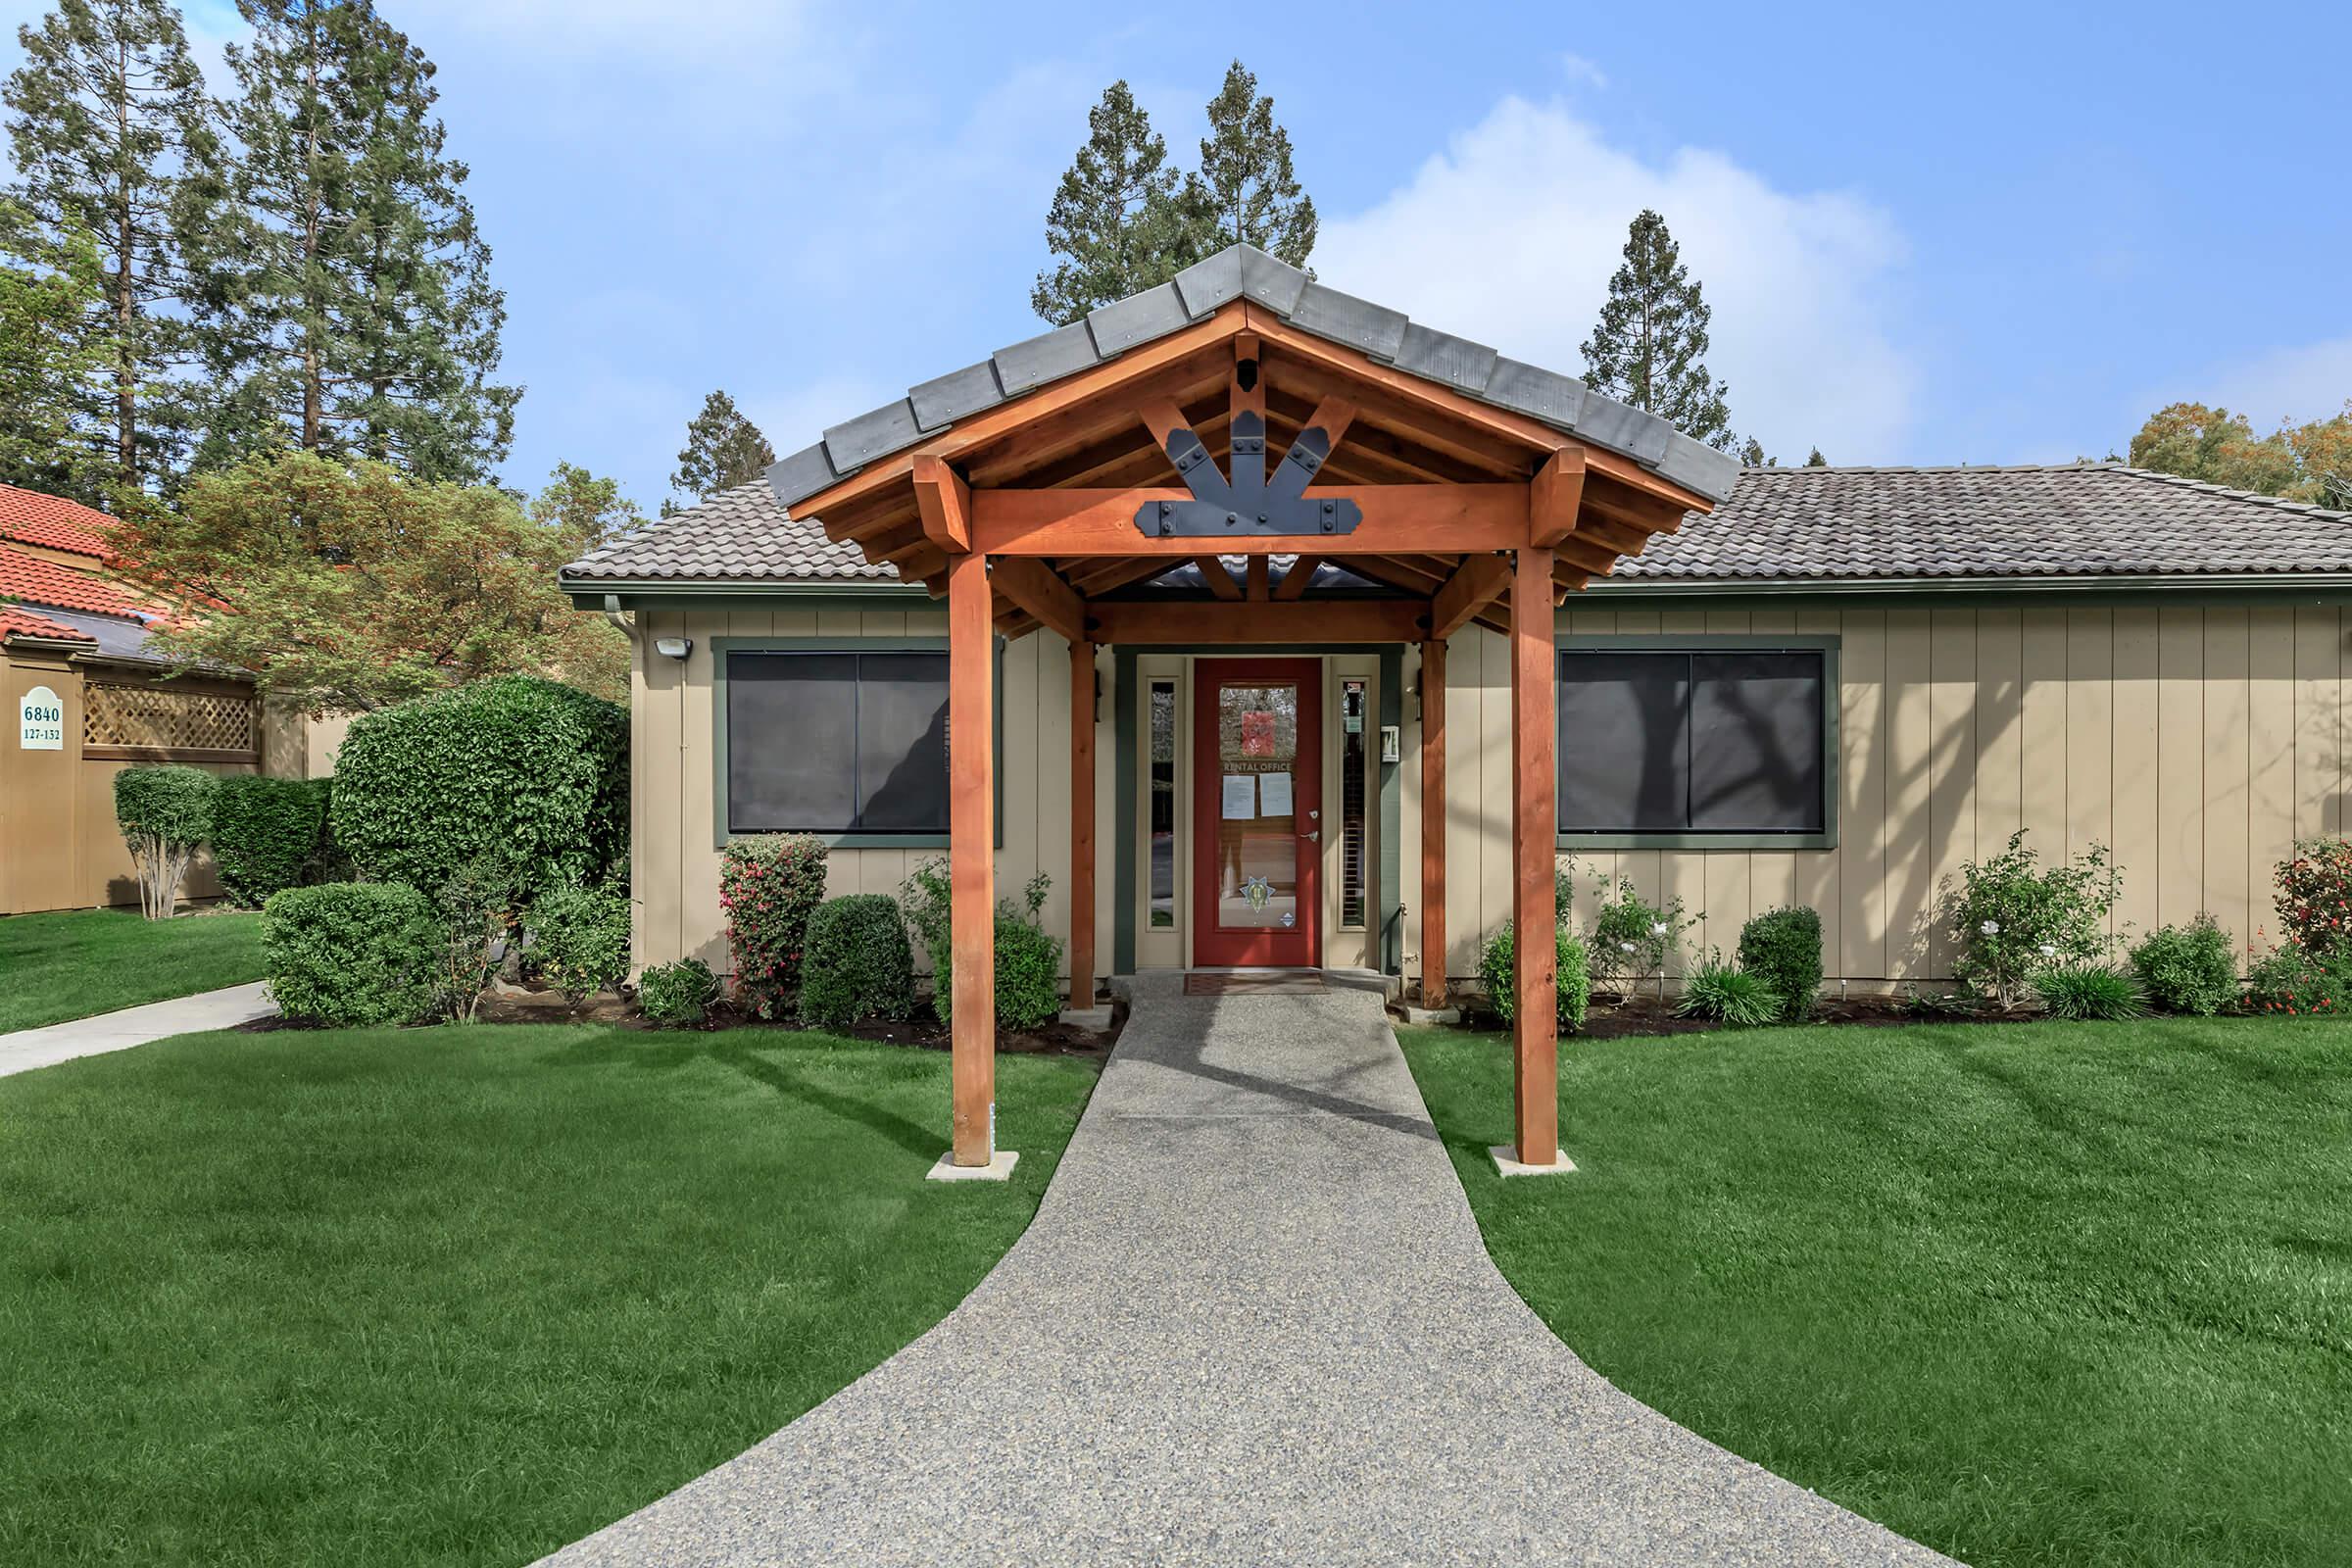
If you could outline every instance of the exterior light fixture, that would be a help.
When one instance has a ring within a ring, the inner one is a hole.
[[[684,661],[690,656],[693,646],[693,639],[680,637],[662,637],[655,639],[655,650],[662,656],[673,660]]]

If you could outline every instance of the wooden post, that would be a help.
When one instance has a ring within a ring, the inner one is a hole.
[[[1447,643],[1435,639],[1422,643],[1421,685],[1421,917],[1422,1005],[1433,1010],[1444,1006],[1446,993],[1446,681]]]
[[[1553,550],[1529,546],[1516,551],[1510,597],[1513,714],[1513,811],[1515,1046],[1515,1150],[1520,1163],[1545,1168],[1557,1162],[1557,1047],[1554,874],[1556,827]]]
[[[1070,960],[1070,1007],[1081,1010],[1095,1004],[1095,833],[1096,645],[1081,639],[1071,644],[1070,694],[1071,771]]]
[[[984,555],[972,553],[948,558],[949,590],[953,1001],[952,1011],[953,1154],[956,1166],[989,1166],[994,1158],[994,949],[993,601]]]

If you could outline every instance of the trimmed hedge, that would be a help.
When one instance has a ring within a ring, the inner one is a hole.
[[[1590,1000],[1591,976],[1586,947],[1565,924],[1556,927],[1556,1004],[1558,1028],[1573,1033],[1586,1019]],[[1492,1008],[1506,1025],[1513,1020],[1516,1004],[1514,925],[1507,920],[1483,946],[1478,970]]]
[[[837,1027],[869,1018],[902,1021],[912,1012],[912,954],[896,901],[885,894],[846,895],[824,901],[809,918],[800,1003],[804,1019],[819,1026]]]
[[[995,930],[995,1003],[999,1025],[1010,1029],[1034,1029],[1056,1020],[1061,1008],[1061,989],[1058,973],[1064,944],[1034,922],[1034,914],[1025,918],[1008,905],[1000,904]]]
[[[721,852],[719,903],[728,919],[727,934],[739,995],[759,1017],[772,1019],[785,1014],[801,984],[808,922],[823,899],[827,876],[827,853],[822,841],[810,835],[752,835],[731,840]]]
[[[719,983],[710,967],[699,958],[687,957],[668,964],[649,966],[640,975],[638,987],[639,1008],[648,1019],[664,1026],[700,1025],[718,997]]]
[[[625,854],[628,823],[628,722],[619,706],[555,682],[520,674],[488,679],[362,716],[353,722],[338,755],[330,811],[335,837],[362,876],[434,891],[461,869],[493,855],[507,861],[525,892],[601,882]]]
[[[266,976],[270,994],[289,1019],[327,1026],[350,1027],[412,1022],[435,1008],[441,927],[431,901],[413,888],[398,883],[338,883],[278,891],[265,904],[262,932]]]
[[[1781,1020],[1802,1023],[1811,1012],[1822,983],[1824,967],[1822,926],[1818,912],[1809,906],[1793,906],[1770,909],[1749,919],[1741,929],[1737,951],[1739,968],[1762,982],[1778,1000]]]
[[[605,889],[564,888],[542,896],[531,907],[528,922],[533,940],[529,954],[544,978],[576,1003],[597,992],[616,989],[627,976],[630,957],[631,906],[627,897]]]
[[[229,898],[241,907],[261,907],[273,893],[315,879],[330,851],[325,832],[329,780],[298,780],[232,774],[219,779],[213,813],[210,844],[218,875]]]

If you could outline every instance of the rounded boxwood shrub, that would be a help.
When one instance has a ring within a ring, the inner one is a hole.
[[[860,894],[824,900],[809,919],[800,1000],[803,1018],[820,1026],[837,1027],[869,1018],[903,1021],[912,1011],[912,955],[897,903],[885,894]]]
[[[116,774],[113,785],[117,820],[133,860],[141,895],[142,912],[150,919],[170,918],[177,901],[179,887],[211,830],[219,779],[199,768],[178,764],[127,766]]]
[[[737,987],[745,1004],[762,1019],[783,1016],[800,986],[808,921],[822,901],[827,878],[827,851],[822,842],[809,834],[752,835],[731,840],[721,852],[719,904],[727,918],[727,935]]]
[[[1061,1009],[1061,988],[1058,974],[1063,943],[1007,906],[1000,906],[995,932],[995,1003],[999,1026],[1009,1029],[1035,1029],[1056,1020]]]
[[[531,907],[528,923],[532,939],[529,955],[543,977],[576,1003],[598,991],[615,990],[627,975],[630,956],[631,906],[627,897],[606,889],[563,888],[542,896]]]
[[[628,719],[619,706],[549,680],[517,675],[488,679],[364,715],[354,721],[338,754],[330,812],[336,841],[363,876],[431,891],[490,854],[508,862],[526,892],[601,881],[625,852],[628,823]]]
[[[2208,913],[2201,913],[2188,926],[2166,926],[2150,933],[2130,951],[2130,962],[2153,1005],[2169,1012],[2210,1016],[2236,1002],[2240,994],[2235,956],[2229,936]]]
[[[638,996],[640,1009],[646,1017],[662,1026],[700,1025],[718,997],[718,981],[710,969],[699,958],[687,957],[668,964],[648,966],[639,977]]]
[[[1589,1008],[1591,977],[1585,945],[1564,924],[1556,928],[1556,998],[1557,1023],[1562,1032],[1573,1032],[1582,1026]],[[1491,1007],[1507,1026],[1514,1019],[1516,1001],[1514,977],[1515,938],[1513,923],[1507,921],[1483,945],[1478,970]]]
[[[1777,907],[1751,917],[1742,928],[1737,949],[1738,968],[1761,982],[1778,1000],[1781,1019],[1800,1023],[1810,1013],[1822,983],[1824,967],[1821,918],[1817,911],[1806,906]]]
[[[438,997],[436,971],[442,935],[433,904],[416,889],[398,883],[340,883],[281,890],[265,903],[262,931],[266,977],[271,997],[290,1020],[332,1026],[362,1026],[412,1022],[432,1010]]]
[[[326,780],[297,780],[232,774],[218,780],[210,842],[218,876],[231,900],[242,907],[260,907],[273,893],[308,881],[325,857]]]

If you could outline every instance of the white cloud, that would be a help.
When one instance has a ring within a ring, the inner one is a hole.
[[[2352,396],[2352,335],[2296,347],[2276,349],[2220,369],[2209,377],[2210,391],[2202,398],[2245,415],[2259,432],[2283,419],[2300,423],[2340,414]]]
[[[1332,285],[1392,305],[1438,328],[1491,343],[1512,357],[1574,373],[1634,216],[1646,206],[1663,214],[1713,312],[1710,370],[1728,382],[1735,426],[1788,463],[1817,444],[1838,463],[1883,461],[1898,455],[1912,426],[1917,371],[1891,335],[1887,293],[1907,248],[1890,216],[1850,193],[1787,193],[1719,152],[1685,147],[1657,166],[1613,146],[1565,106],[1507,99],[1366,213],[1325,221],[1313,265]]]
[[[1581,82],[1598,90],[1605,90],[1609,84],[1609,78],[1601,67],[1592,60],[1572,52],[1567,52],[1558,57],[1563,76],[1573,82]]]

